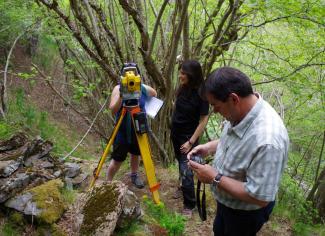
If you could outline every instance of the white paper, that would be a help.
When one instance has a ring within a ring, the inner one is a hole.
[[[148,98],[145,103],[145,106],[146,114],[153,119],[154,119],[157,114],[161,108],[163,104],[163,101],[155,97],[148,97]]]

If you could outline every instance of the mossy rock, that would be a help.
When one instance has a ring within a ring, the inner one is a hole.
[[[110,183],[105,183],[102,185],[94,188],[92,191],[86,198],[85,204],[82,210],[83,220],[79,231],[80,235],[108,235],[112,233],[116,225],[116,222],[122,210],[121,202],[123,197],[127,190],[126,186],[120,182],[114,181]]]
[[[37,207],[42,210],[41,215],[37,218],[42,222],[46,223],[51,224],[57,221],[61,216],[66,208],[66,203],[65,205],[64,199],[60,191],[64,186],[63,182],[59,179],[55,179],[47,182],[46,183],[36,187],[29,190],[33,196],[33,202],[35,202]]]

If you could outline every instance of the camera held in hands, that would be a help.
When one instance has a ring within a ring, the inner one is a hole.
[[[190,159],[190,160],[202,165],[206,164],[205,160],[199,155],[192,155]]]

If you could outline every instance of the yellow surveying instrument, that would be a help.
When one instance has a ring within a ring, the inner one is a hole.
[[[99,175],[107,156],[111,146],[112,146],[121,124],[127,112],[130,113],[132,122],[135,130],[136,137],[142,158],[148,182],[149,186],[149,189],[152,193],[155,204],[159,204],[160,202],[158,190],[160,186],[156,179],[154,165],[152,160],[150,147],[149,145],[147,131],[148,133],[148,128],[146,116],[145,112],[141,112],[139,104],[139,100],[141,96],[141,78],[138,67],[135,63],[125,63],[121,70],[120,85],[120,94],[122,98],[122,109],[118,120],[113,129],[112,133],[110,137],[107,145],[93,173],[93,178],[90,185],[90,189],[93,187]]]

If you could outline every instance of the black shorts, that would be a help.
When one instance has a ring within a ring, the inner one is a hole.
[[[113,151],[111,155],[111,158],[115,160],[115,161],[122,162],[126,159],[128,153],[130,153],[134,155],[140,155],[140,152],[139,147],[137,143],[129,144],[118,143],[113,145]]]

